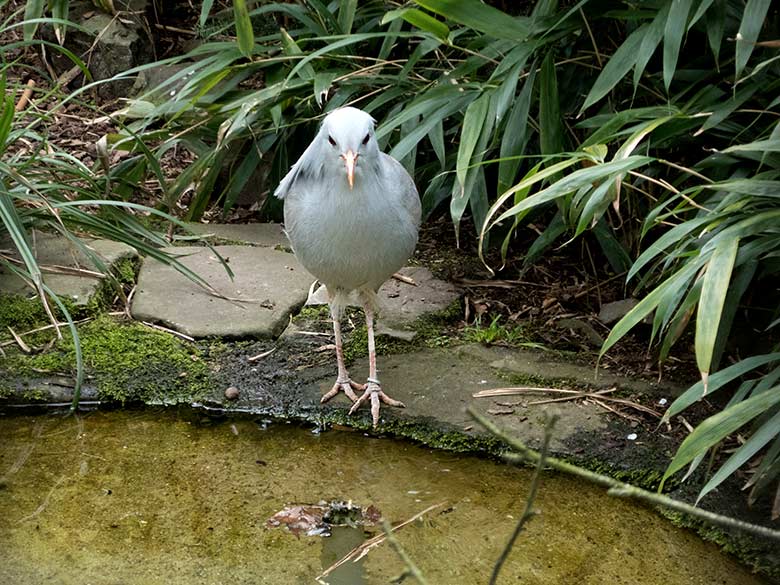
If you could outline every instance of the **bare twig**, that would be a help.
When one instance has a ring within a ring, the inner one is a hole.
[[[275,352],[277,348],[275,347],[271,349],[251,357],[248,357],[247,360],[249,362],[254,362],[259,360],[270,355],[274,352]]]
[[[386,539],[407,567],[407,573],[415,578],[420,585],[428,585],[428,583],[421,571],[405,551],[402,546],[393,533],[392,527],[388,521],[384,519],[382,521],[382,526]]]
[[[416,282],[412,278],[399,273],[394,273],[391,277],[401,282],[414,286],[418,286]]]
[[[19,112],[23,110],[26,106],[31,96],[36,83],[34,79],[29,79],[23,92],[19,100],[15,106],[15,112]]]
[[[634,498],[650,504],[657,505],[688,515],[709,523],[727,528],[741,530],[762,537],[780,541],[780,531],[746,522],[704,510],[661,494],[645,490],[579,467],[559,459],[548,457],[545,462],[547,466],[557,470],[586,480],[606,488],[608,495],[620,497]],[[536,464],[542,456],[517,439],[508,435],[484,416],[480,414],[470,406],[466,411],[490,433],[508,444],[516,452],[503,456],[508,461],[514,463],[529,461]]]
[[[153,329],[168,333],[175,336],[190,342],[194,342],[196,340],[192,337],[187,335],[166,327],[162,326],[149,322],[145,321],[141,321],[142,324]]]
[[[387,537],[383,534],[379,534],[354,548],[348,553],[325,570],[315,578],[320,583],[327,583],[322,579],[337,568],[350,560],[356,562],[362,558],[373,548],[381,544]],[[445,504],[443,502],[433,505],[416,514],[407,520],[393,527],[390,532],[397,531],[418,519],[425,514]]]
[[[510,538],[501,554],[497,560],[490,578],[489,585],[495,585],[501,569],[526,523],[530,521],[537,513],[534,509],[534,504],[537,493],[542,471],[544,467],[554,426],[558,419],[558,415],[553,414],[547,417],[542,448],[531,482],[525,508]]]
[[[598,399],[593,401],[597,403],[603,400],[621,404],[654,416],[660,419],[663,415],[654,409],[626,399],[617,398],[605,395],[608,393],[615,392],[616,388],[611,388],[593,392],[552,388],[522,387],[510,387],[506,388],[502,388],[482,390],[471,395],[475,398],[516,395],[527,393],[553,393],[566,394],[566,396],[558,398],[533,401],[526,404],[531,405],[537,405],[581,399]]]

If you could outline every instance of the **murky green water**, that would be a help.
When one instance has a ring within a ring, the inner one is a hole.
[[[398,532],[398,538],[432,584],[486,584],[494,561],[511,531],[524,499],[531,473],[471,457],[463,457],[354,433],[333,431],[318,435],[279,423],[264,429],[248,419],[201,425],[190,413],[148,412],[96,412],[80,417],[0,417],[0,583],[7,584],[310,584],[320,572],[364,539],[362,530],[341,528],[330,538],[295,536],[285,529],[266,527],[266,520],[288,504],[340,499],[376,505],[391,522],[403,521],[432,504],[446,501],[449,512],[428,515]],[[537,502],[542,514],[533,520],[511,555],[500,582],[532,584],[744,584],[761,582],[710,545],[674,528],[651,511],[608,497],[601,491],[561,476],[546,476]],[[348,563],[325,579],[335,585],[386,584],[403,571],[403,565],[387,543],[371,550],[359,563]]]

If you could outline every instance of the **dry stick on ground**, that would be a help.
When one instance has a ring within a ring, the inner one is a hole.
[[[612,496],[638,499],[644,502],[664,507],[722,527],[740,530],[762,537],[780,541],[780,531],[750,523],[707,511],[658,493],[649,491],[579,467],[559,459],[548,457],[545,462],[547,466],[562,472],[579,477],[608,489],[607,494]],[[517,439],[508,435],[489,420],[469,406],[466,411],[491,434],[508,444],[518,454],[512,453],[504,455],[504,459],[512,463],[529,462],[538,463],[541,454],[533,450]]]
[[[36,84],[35,80],[32,79],[28,80],[24,90],[19,100],[15,106],[15,112],[19,112],[23,110],[26,106],[32,94],[34,88]]]
[[[356,562],[362,558],[373,548],[381,544],[387,537],[383,534],[379,534],[357,546],[339,560],[326,569],[314,579],[320,583],[326,583],[323,578],[340,566],[350,560]],[[443,502],[433,505],[416,514],[407,520],[393,527],[390,532],[397,531],[418,519],[425,514],[445,504]]]
[[[652,415],[658,418],[662,418],[662,414],[649,407],[624,399],[607,396],[605,395],[616,390],[616,388],[612,388],[593,392],[553,388],[521,387],[509,387],[507,388],[488,389],[473,393],[471,397],[478,398],[518,395],[525,393],[556,393],[569,395],[566,397],[529,402],[528,405],[535,405],[573,400],[584,398],[603,400],[609,401],[624,405]]]
[[[393,533],[392,527],[388,521],[383,518],[382,526],[386,539],[401,559],[406,564],[406,571],[401,575],[404,578],[409,575],[413,576],[420,585],[429,585],[421,571],[405,551],[402,546]],[[401,578],[394,580],[401,583]]]
[[[496,585],[500,571],[509,554],[526,523],[532,519],[537,513],[534,509],[534,503],[537,494],[542,472],[546,462],[549,445],[553,432],[553,428],[559,417],[555,414],[547,415],[543,443],[539,457],[531,482],[525,508],[510,538],[501,554],[497,560],[490,578],[489,585]]]

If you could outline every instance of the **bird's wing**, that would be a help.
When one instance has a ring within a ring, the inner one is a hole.
[[[385,193],[398,193],[398,197],[404,208],[415,225],[419,226],[421,219],[421,205],[419,195],[412,178],[406,170],[396,159],[385,153],[380,153],[381,161],[386,189]]]
[[[318,140],[320,140],[319,134],[292,167],[285,177],[280,182],[273,195],[283,200],[292,190],[295,186],[296,182],[309,180],[321,170],[321,163],[317,163],[315,153],[319,148]]]

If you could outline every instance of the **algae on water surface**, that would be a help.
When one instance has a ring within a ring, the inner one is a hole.
[[[229,582],[234,583],[312,583],[314,576],[366,536],[361,530],[338,531],[330,538],[296,536],[283,529],[266,527],[266,520],[288,504],[340,499],[377,507],[392,522],[403,521],[432,504],[446,502],[442,508],[398,532],[398,538],[432,583],[484,583],[520,512],[531,473],[467,456],[433,451],[405,443],[341,432],[314,434],[286,424],[259,425],[249,420],[210,420],[189,411],[146,411],[136,412],[94,412],[76,417],[0,417],[0,582],[24,585],[44,582],[105,584],[121,582],[140,584]],[[597,489],[560,476],[545,474],[537,504],[542,513],[532,521],[514,549],[503,574],[507,582],[541,583],[728,584],[756,584],[762,581],[690,533],[675,528],[648,509],[608,497]],[[387,583],[401,572],[404,565],[386,544],[327,579],[334,585]]]

